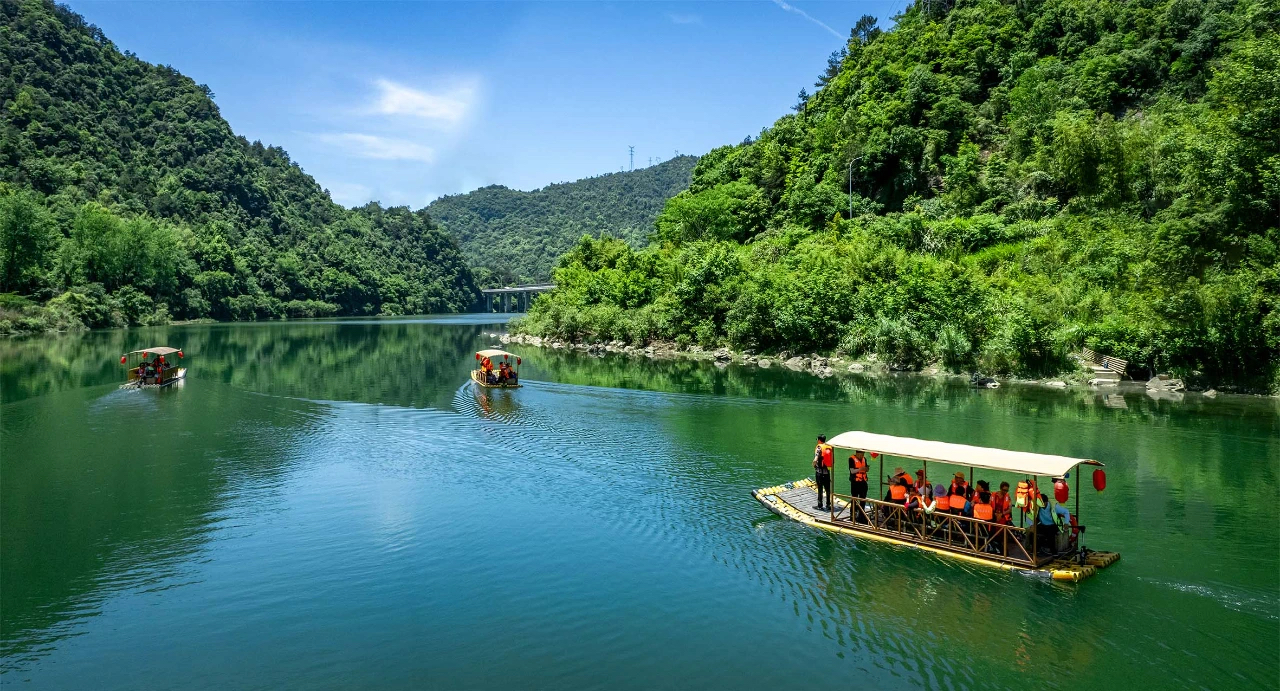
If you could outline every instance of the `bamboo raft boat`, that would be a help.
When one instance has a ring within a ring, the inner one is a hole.
[[[809,478],[752,491],[752,496],[774,514],[810,527],[873,541],[920,549],[942,556],[1058,581],[1080,582],[1119,560],[1119,553],[1090,550],[1082,545],[1085,527],[1074,522],[1079,512],[1079,474],[1076,478],[1076,510],[1071,525],[1062,527],[1053,545],[1041,545],[1036,529],[908,507],[896,502],[836,494],[828,509],[817,509],[817,482]],[[1030,479],[1042,475],[1063,481],[1080,465],[1102,466],[1097,461],[1019,452],[881,435],[858,431],[841,434],[831,440],[830,447],[868,451],[880,457],[882,479],[884,455],[971,468],[980,468],[1022,475]],[[1105,476],[1095,475],[1094,487],[1105,487]],[[1031,505],[1032,521],[1039,505]]]
[[[486,388],[509,389],[521,388],[520,381],[517,368],[521,362],[521,357],[500,349],[492,348],[475,352],[475,359],[481,365],[470,372],[471,380],[480,386]],[[509,363],[513,358],[516,366],[508,368],[511,374],[508,379],[500,379],[495,376],[493,380],[490,379],[493,359],[502,357],[503,363]]]
[[[128,368],[126,382],[119,387],[122,389],[163,388],[184,380],[187,371],[186,367],[175,367],[166,362],[166,356],[176,354],[180,359],[185,356],[181,349],[164,346],[136,350],[121,356],[120,360],[121,364],[126,364],[131,356],[138,356],[138,365]],[[149,356],[155,358],[150,362],[146,361]]]

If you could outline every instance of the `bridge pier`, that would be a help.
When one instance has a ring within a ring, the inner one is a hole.
[[[483,310],[489,313],[496,311],[502,313],[513,311],[518,312],[527,312],[535,295],[555,288],[555,284],[532,285],[485,289],[481,290],[484,297]]]

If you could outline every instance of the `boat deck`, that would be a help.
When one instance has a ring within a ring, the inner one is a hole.
[[[471,379],[478,385],[485,388],[510,389],[521,388],[522,384],[518,382],[514,384],[505,383],[499,384],[492,384],[483,380],[480,370],[471,370]]]
[[[1119,554],[1111,552],[1090,552],[1083,564],[1073,557],[1053,559],[1036,566],[1010,563],[997,555],[982,555],[962,552],[951,545],[937,541],[920,541],[913,534],[875,528],[850,520],[847,501],[836,498],[835,503],[837,517],[843,510],[845,517],[831,521],[831,512],[816,508],[817,500],[816,483],[811,479],[805,479],[793,483],[757,490],[752,493],[755,498],[776,514],[812,527],[862,538],[925,550],[944,556],[1008,570],[1013,570],[1054,580],[1078,582],[1096,574],[1097,570],[1110,565],[1119,559]]]

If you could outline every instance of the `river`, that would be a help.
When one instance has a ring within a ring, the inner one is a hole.
[[[1272,398],[1186,396],[1180,401],[1012,386],[989,391],[917,376],[817,378],[799,373],[520,348],[525,389],[482,392],[467,381],[473,350],[492,343],[490,316],[179,326],[0,341],[0,676],[26,689],[795,688],[1280,688],[1280,405]],[[821,533],[772,516],[748,492],[808,474],[814,435],[850,429],[1094,458],[1108,464],[1105,493],[1082,484],[1081,515],[1092,547],[1121,552],[1122,561],[1079,585],[1053,583],[905,549]],[[122,352],[162,344],[184,347],[189,376],[183,385],[160,391],[119,390]]]

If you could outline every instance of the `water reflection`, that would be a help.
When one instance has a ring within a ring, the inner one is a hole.
[[[112,593],[173,577],[200,549],[232,503],[271,494],[292,449],[314,426],[323,414],[314,404],[283,400],[247,402],[247,394],[223,388],[120,390],[112,386],[58,392],[4,405],[0,441],[4,480],[0,487],[0,583],[1,655],[18,659],[39,652],[74,631],[74,621],[96,614],[99,603]]]
[[[465,318],[457,325],[410,320],[194,326],[0,344],[0,547],[2,663],[31,678],[33,687],[197,687],[224,683],[227,667],[283,687],[403,685],[494,686],[529,677],[570,686],[818,685],[845,681],[939,688],[1007,687],[1012,679],[1047,688],[1152,684],[1266,687],[1275,665],[1257,665],[1280,649],[1280,543],[1259,533],[1257,506],[1268,506],[1280,478],[1280,431],[1275,400],[1187,396],[1180,404],[1129,392],[1058,391],[1012,386],[993,391],[921,376],[816,378],[784,371],[523,349],[525,389],[489,391],[468,383],[471,354],[491,328]],[[749,497],[749,490],[806,475],[815,433],[856,429],[1098,458],[1108,463],[1109,489],[1080,497],[1093,542],[1125,555],[1118,565],[1079,587],[1048,583],[907,549],[821,534],[775,517]],[[120,351],[164,341],[185,345],[192,374],[183,390],[118,391]],[[199,660],[154,653],[163,643],[203,652]]]

